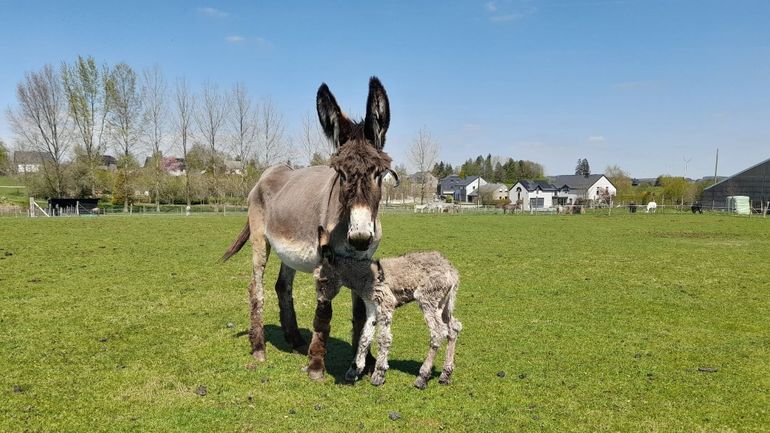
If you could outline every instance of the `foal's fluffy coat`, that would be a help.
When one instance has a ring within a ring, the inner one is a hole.
[[[321,231],[322,261],[315,273],[319,289],[336,291],[343,285],[350,288],[363,299],[366,305],[367,318],[353,363],[346,374],[346,380],[354,381],[363,373],[365,366],[365,357],[374,335],[376,321],[379,326],[378,344],[379,348],[375,369],[371,377],[371,384],[378,385],[384,383],[389,348],[392,341],[391,326],[393,313],[396,307],[416,300],[420,307],[430,331],[430,348],[414,385],[421,389],[425,388],[430,377],[437,350],[444,339],[448,340],[445,360],[439,383],[449,384],[454,365],[454,354],[457,337],[462,327],[461,323],[452,316],[459,282],[459,273],[446,258],[437,252],[417,252],[398,257],[382,259],[378,261],[333,257],[328,248],[324,248],[324,235]]]

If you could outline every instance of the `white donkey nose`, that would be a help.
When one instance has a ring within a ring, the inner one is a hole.
[[[374,225],[372,218],[371,210],[367,207],[363,206],[356,206],[351,209],[348,235],[348,239],[357,249],[362,250],[367,249],[374,235]]]

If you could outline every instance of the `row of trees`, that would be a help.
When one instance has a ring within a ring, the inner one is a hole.
[[[158,66],[137,73],[129,64],[99,65],[93,57],[79,57],[73,63],[63,63],[58,69],[50,64],[37,71],[27,73],[16,89],[17,106],[6,112],[18,149],[36,151],[44,154],[40,177],[50,196],[96,196],[101,192],[100,170],[104,153],[112,150],[117,157],[119,171],[112,192],[124,196],[124,205],[127,209],[139,175],[152,177],[152,195],[159,206],[165,172],[162,155],[167,151],[179,152],[186,161],[190,159],[190,152],[196,147],[213,196],[221,199],[225,192],[218,182],[225,174],[224,159],[234,159],[243,163],[241,190],[246,182],[245,175],[284,159],[296,158],[299,154],[308,161],[318,162],[328,158],[331,149],[318,131],[317,124],[308,113],[303,121],[301,134],[295,139],[287,134],[282,114],[268,97],[256,103],[243,84],[237,84],[228,92],[207,81],[196,94],[185,78],[177,78],[171,87]],[[186,201],[192,200],[192,170],[188,169],[184,178]],[[141,153],[149,154],[152,166],[139,173],[137,156]]]
[[[712,183],[704,180],[693,182],[679,176],[662,175],[657,178],[654,184],[634,186],[632,179],[628,173],[616,165],[606,167],[604,175],[617,187],[617,193],[615,201],[626,203],[634,202],[641,203],[646,203],[650,201],[655,201],[660,204],[684,205],[693,203],[700,200],[705,187]]]
[[[441,161],[433,166],[432,172],[436,177],[440,179],[452,173],[458,173],[461,177],[472,176],[480,176],[489,182],[503,183],[507,183],[511,184],[520,179],[544,179],[544,169],[542,165],[533,161],[523,160],[515,160],[512,158],[503,158],[489,154],[485,157],[480,155],[473,159],[469,159],[464,162],[458,170],[454,169],[451,164]]]

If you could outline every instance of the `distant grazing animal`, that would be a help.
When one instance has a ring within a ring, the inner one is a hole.
[[[265,338],[263,324],[264,289],[263,274],[271,250],[280,258],[281,265],[275,289],[278,297],[281,326],[287,341],[298,351],[305,351],[306,344],[298,330],[292,294],[292,286],[296,271],[312,272],[320,262],[317,228],[320,224],[330,230],[329,247],[339,256],[360,259],[371,259],[381,240],[381,227],[378,217],[378,209],[382,191],[382,177],[390,171],[398,183],[398,177],[391,167],[391,158],[382,151],[390,120],[389,101],[384,88],[376,77],[371,77],[365,117],[361,122],[352,121],[343,113],[326,84],[320,86],[317,93],[317,113],[322,129],[336,150],[328,165],[294,169],[284,165],[267,168],[249,194],[248,220],[244,228],[221,259],[226,260],[237,253],[249,239],[252,247],[252,277],[249,285],[250,313],[249,339],[253,356],[260,361],[265,361]],[[332,315],[332,297],[317,295],[313,338],[308,350],[309,362],[307,372],[311,379],[323,379],[325,366],[324,360]],[[353,344],[357,345],[366,315],[363,301],[354,295],[353,304]],[[372,365],[375,359],[369,355],[368,359]]]
[[[701,203],[697,202],[696,202],[691,206],[691,210],[693,214],[698,213],[702,214],[703,212]]]
[[[655,213],[657,208],[657,206],[656,202],[652,201],[647,204],[646,212],[649,213]]]
[[[444,365],[438,383],[449,384],[453,370],[456,341],[463,324],[454,318],[453,313],[459,282],[459,273],[446,258],[437,252],[417,252],[398,257],[382,259],[377,261],[355,259],[335,256],[328,245],[328,233],[323,227],[319,227],[319,244],[321,248],[322,261],[315,274],[318,291],[336,293],[343,284],[363,299],[366,306],[366,320],[352,365],[345,375],[346,380],[353,382],[361,376],[365,367],[365,357],[374,336],[375,322],[379,327],[377,360],[371,378],[371,384],[378,386],[385,382],[385,374],[388,368],[388,352],[392,341],[391,326],[394,309],[412,301],[418,302],[430,331],[430,344],[428,352],[413,386],[424,390],[431,375],[435,356],[439,347],[444,340],[448,341]]]

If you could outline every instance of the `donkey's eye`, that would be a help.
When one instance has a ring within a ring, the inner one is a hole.
[[[346,182],[347,180],[347,176],[341,171],[337,171],[338,175],[339,175],[340,179],[342,182]]]

